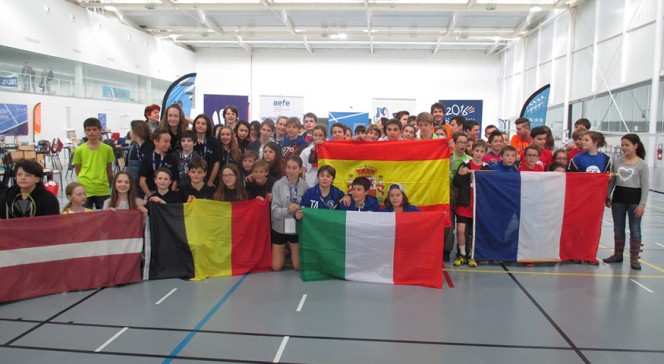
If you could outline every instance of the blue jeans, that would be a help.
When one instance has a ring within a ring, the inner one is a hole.
[[[641,217],[635,217],[635,209],[640,205],[636,204],[613,203],[611,208],[613,217],[614,227],[614,238],[624,241],[625,239],[625,232],[626,214],[629,221],[630,237],[630,241],[636,241],[641,242]]]

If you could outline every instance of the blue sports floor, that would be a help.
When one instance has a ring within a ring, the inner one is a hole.
[[[152,281],[91,291],[65,293],[0,305],[0,363],[192,363],[219,362],[242,363],[506,363],[664,363],[664,194],[651,193],[643,223],[644,241],[641,271],[631,271],[627,258],[623,264],[598,266],[567,264],[540,265],[532,268],[519,265],[481,265],[477,268],[448,269],[453,287],[447,283],[443,290],[340,281],[302,282],[294,271],[264,273],[194,282],[175,280]],[[606,209],[599,259],[612,253],[612,227],[610,211]]]

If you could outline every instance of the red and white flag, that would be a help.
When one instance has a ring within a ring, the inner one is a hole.
[[[0,303],[61,292],[91,289],[141,281],[140,257],[143,246],[143,217],[139,211],[108,211],[4,220],[0,220]]]

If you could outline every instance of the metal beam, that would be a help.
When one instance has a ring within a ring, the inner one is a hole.
[[[373,38],[373,31],[371,23],[371,12],[369,9],[369,5],[368,0],[364,0],[366,14],[367,22],[367,33],[369,41],[370,51],[371,55],[372,54],[374,53]]]
[[[252,53],[252,48],[247,45],[243,40],[241,36],[236,36],[237,41],[240,46],[246,51],[249,53]]]
[[[313,53],[312,49],[308,41],[306,36],[303,37],[303,42],[305,47],[310,54]]]
[[[445,11],[486,12],[486,4],[478,4],[472,1],[464,4],[454,3],[404,3],[396,2],[370,3],[365,7],[365,3],[279,3],[269,2],[269,8],[274,10],[301,11],[311,10],[318,11],[332,10],[337,11],[361,11],[367,8],[374,11],[378,10],[386,12],[420,12]],[[117,2],[109,3],[79,2],[78,5],[85,8],[98,8],[104,5],[112,5],[122,10],[172,10],[175,6],[179,10],[192,10],[201,9],[205,11],[258,11],[265,10],[265,2],[247,3],[173,3],[169,2],[155,3],[147,1],[141,3],[129,3]],[[492,12],[496,13],[509,12],[525,12],[530,10],[531,4],[498,4]],[[554,5],[540,5],[544,11],[554,10]]]
[[[446,35],[447,36],[451,35],[458,20],[458,19],[460,16],[459,14],[455,12],[452,17],[452,19],[449,24],[448,27]]]

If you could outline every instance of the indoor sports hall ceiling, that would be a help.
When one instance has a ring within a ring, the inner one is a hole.
[[[381,50],[427,50],[433,53],[443,50],[465,50],[495,53],[539,26],[551,12],[560,11],[576,4],[576,0],[301,0],[67,0],[91,11],[115,18],[128,25],[141,29],[150,34],[192,49],[207,48],[240,48],[250,52],[254,49],[301,49],[312,53],[319,49],[364,49],[371,53]]]

